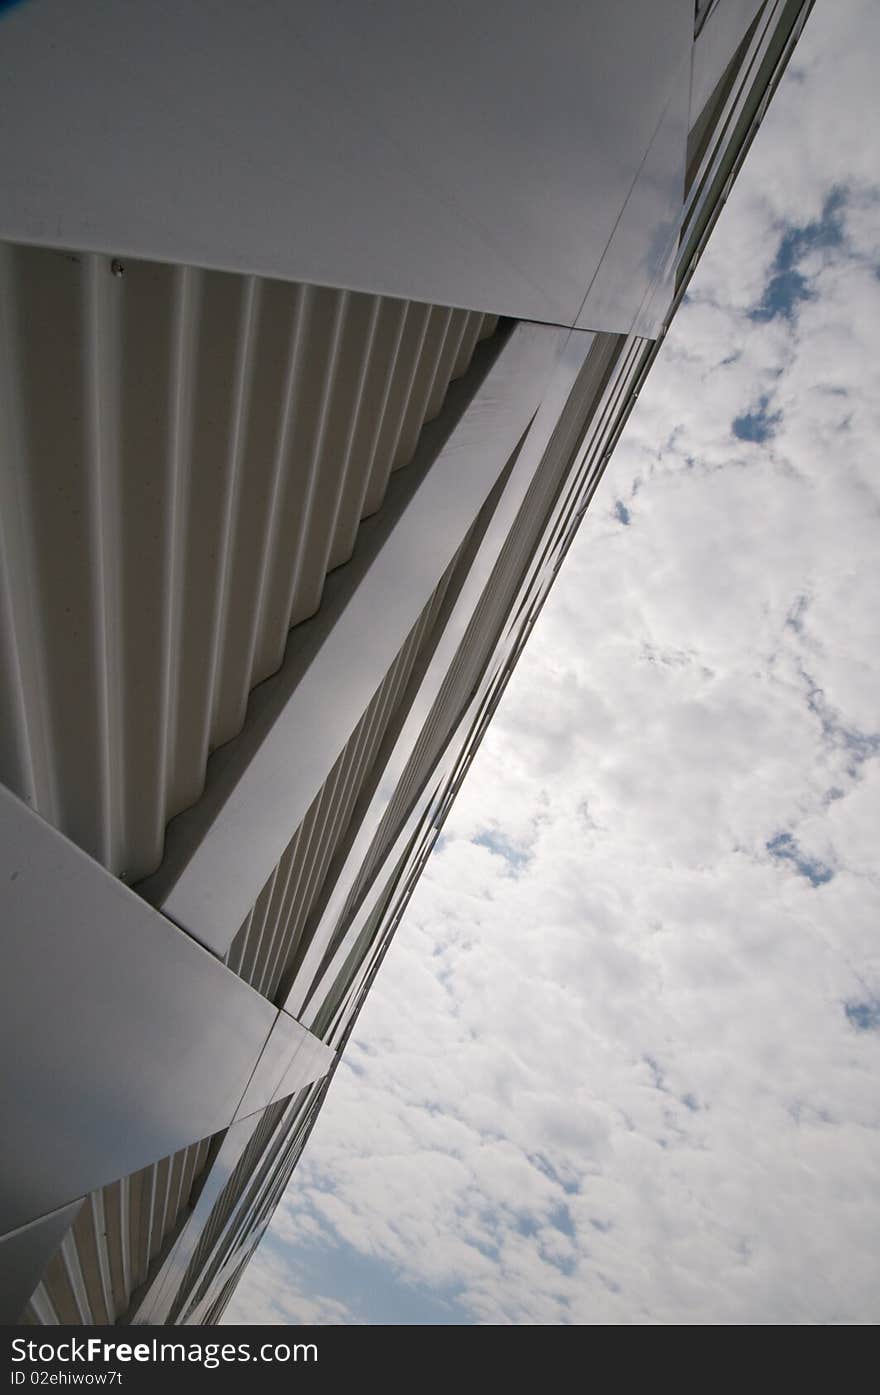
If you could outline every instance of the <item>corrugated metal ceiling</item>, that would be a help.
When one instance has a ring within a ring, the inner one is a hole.
[[[391,472],[410,461],[422,425],[440,410],[449,382],[466,370],[477,341],[494,331],[494,319],[460,310],[181,267],[7,246],[0,248],[0,371],[2,562],[0,569],[0,779],[108,868],[134,882],[157,868],[167,820],[199,799],[209,752],[242,729],[249,691],[280,665],[289,629],[319,608],[325,573],[351,556],[360,520],[380,507]]]
[[[86,1198],[73,1224],[49,1264],[23,1315],[24,1322],[39,1325],[112,1324],[125,1312],[136,1289],[143,1284],[167,1237],[172,1233],[187,1210],[209,1156],[211,1140],[206,1139],[96,1191]]]

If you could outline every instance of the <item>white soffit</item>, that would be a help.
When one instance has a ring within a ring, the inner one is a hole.
[[[379,509],[392,471],[410,461],[423,424],[440,410],[451,379],[465,372],[478,339],[494,330],[495,320],[482,314],[215,272],[28,248],[0,248],[0,780],[104,865],[132,882],[157,868],[167,820],[200,798],[209,753],[242,729],[249,692],[281,664],[289,629],[318,610],[326,573],[350,557],[361,519]]]

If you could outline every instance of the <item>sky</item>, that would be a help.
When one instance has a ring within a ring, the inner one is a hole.
[[[880,718],[878,714],[880,505],[880,162],[879,7],[874,0],[819,1],[623,437],[389,952],[295,1177],[227,1312],[227,1322],[439,1324],[850,1324],[880,1321]]]

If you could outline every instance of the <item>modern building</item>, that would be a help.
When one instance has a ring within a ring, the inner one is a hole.
[[[201,3],[29,0],[0,13],[0,283],[0,759],[3,1113],[0,1267],[4,1317],[38,1324],[216,1322],[287,1185],[387,945],[606,464],[811,6],[803,0],[446,0],[205,0]]]

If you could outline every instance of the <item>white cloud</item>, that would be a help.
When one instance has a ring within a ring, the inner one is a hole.
[[[242,1322],[252,1325],[286,1325],[292,1322],[305,1325],[350,1325],[357,1320],[348,1307],[335,1299],[318,1294],[305,1276],[297,1276],[289,1262],[267,1244],[263,1244],[249,1266],[247,1288],[234,1295],[225,1315],[225,1322]]]
[[[878,939],[878,614],[880,378],[875,341],[880,316],[875,59],[880,47],[880,9],[871,3],[818,7],[634,416],[406,916],[273,1230],[276,1244],[252,1265],[229,1316],[244,1320],[352,1321],[360,1311],[308,1293],[309,1258],[342,1244],[385,1265],[396,1281],[452,1294],[462,1320],[493,1322],[873,1322],[880,1316],[880,1032],[858,1029],[844,1005],[880,999]],[[840,244],[807,249],[798,266],[809,292],[792,319],[754,320],[784,234],[820,218],[833,188],[843,189]],[[761,444],[735,438],[731,423],[763,402],[774,431]]]

